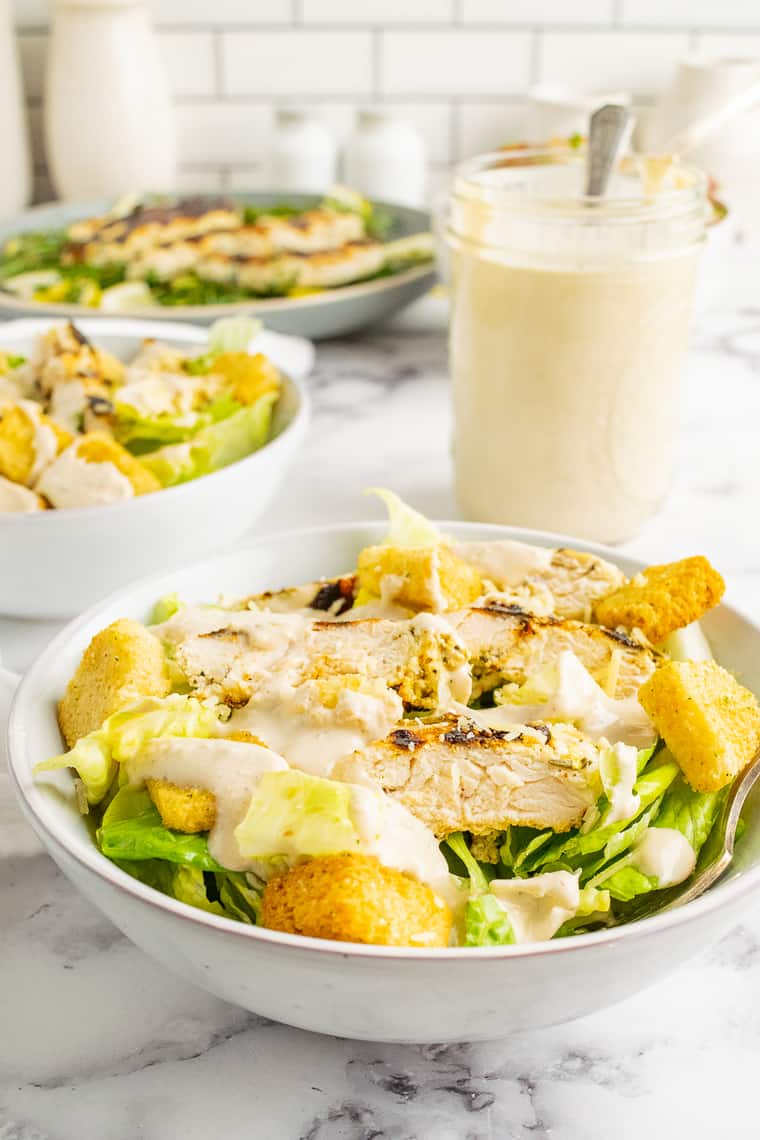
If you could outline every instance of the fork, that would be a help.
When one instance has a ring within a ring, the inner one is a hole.
[[[743,807],[750,793],[760,777],[760,746],[748,764],[731,786],[724,802],[719,816],[701,853],[696,874],[681,884],[645,895],[626,909],[626,913],[617,920],[621,923],[641,920],[654,914],[674,909],[694,900],[715,884],[727,869],[733,859],[737,829]]]

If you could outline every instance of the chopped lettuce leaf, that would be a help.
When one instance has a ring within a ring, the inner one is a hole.
[[[364,493],[378,496],[386,506],[389,516],[390,529],[383,540],[383,544],[399,547],[431,547],[446,541],[445,537],[438,531],[437,527],[422,515],[407,505],[392,491],[382,488],[369,488]]]
[[[195,865],[182,864],[175,867],[172,879],[172,893],[174,898],[189,905],[217,915],[228,916],[224,906],[218,901],[213,901],[209,899],[207,891],[207,881],[203,870]]]
[[[172,694],[164,698],[145,698],[108,717],[100,728],[80,739],[70,751],[35,765],[34,772],[52,771],[69,767],[74,768],[85,785],[88,803],[98,803],[104,798],[116,774],[118,763],[136,755],[150,739],[165,736],[209,737],[218,723],[217,711],[203,705],[196,699],[185,695]]]
[[[313,857],[360,849],[361,841],[351,816],[351,788],[348,784],[310,775],[301,771],[266,772],[257,785],[244,818],[234,831],[241,854],[247,858],[284,860],[288,862],[303,856]]]
[[[162,596],[154,605],[149,621],[148,625],[157,625],[166,621],[182,608],[183,603],[180,600],[176,592]]]
[[[663,828],[671,828],[682,833],[697,854],[710,834],[719,814],[727,793],[727,788],[711,793],[696,793],[680,775],[671,785],[663,798],[662,805],[653,826]]]
[[[604,890],[608,892],[611,898],[617,901],[626,902],[641,894],[658,889],[658,881],[655,877],[646,875],[638,869],[629,858],[622,861],[618,869],[612,869],[612,873],[607,872],[597,878],[594,882],[603,884]]]
[[[257,924],[260,920],[262,884],[257,887],[252,886],[253,876],[238,872],[225,872],[214,875],[219,904],[227,916],[252,925]]]
[[[133,788],[127,785],[119,790],[104,814],[98,833],[98,840],[101,851],[110,858],[123,861],[160,859],[173,863],[184,864],[208,871],[222,871],[222,867],[209,853],[205,834],[187,834],[170,830],[163,825],[160,814],[145,790]]]
[[[674,661],[694,661],[713,660],[712,650],[699,622],[695,621],[689,625],[675,631],[666,638],[658,648],[668,654]]]
[[[273,407],[277,399],[277,393],[267,391],[251,405],[241,407],[239,411],[198,431],[189,441],[166,446],[141,456],[141,462],[152,471],[164,486],[175,485],[215,471],[244,458],[264,445],[270,434]]]
[[[464,922],[464,942],[466,946],[487,946],[513,944],[515,940],[513,928],[506,912],[492,894],[486,893],[469,899],[465,907]]]

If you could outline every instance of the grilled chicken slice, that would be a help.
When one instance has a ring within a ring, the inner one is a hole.
[[[595,803],[600,793],[598,770],[600,747],[573,727],[564,724],[516,726],[508,732],[483,729],[467,718],[451,716],[438,723],[399,729],[337,764],[332,777],[356,783],[375,781],[441,837],[462,830],[482,835],[514,824],[565,831],[580,824],[587,809]]]
[[[569,651],[575,655],[609,696],[619,699],[635,694],[640,686],[654,671],[658,655],[639,640],[599,626],[551,617],[537,617],[515,606],[493,603],[446,615],[466,648],[472,666],[473,692],[476,696],[504,682],[522,682],[558,659],[561,653]]]
[[[298,612],[303,610],[314,611],[311,615],[316,620],[321,613],[326,618],[340,616],[350,610],[354,600],[356,581],[353,573],[338,578],[324,579],[298,586],[246,596],[229,608],[236,610],[263,610],[276,613]]]
[[[407,706],[426,709],[444,707],[452,700],[465,702],[469,699],[470,681],[466,650],[453,631],[442,618],[423,613],[408,621],[373,620],[309,622],[299,613],[239,612],[187,607],[153,631],[175,647],[175,659],[196,692],[214,696],[235,707],[245,704],[263,677],[278,673],[295,686],[311,679],[357,674],[382,680],[401,697]]]
[[[330,288],[371,277],[381,269],[386,261],[382,243],[369,240],[359,240],[331,249],[310,253],[282,252],[270,257],[257,256],[242,258],[219,252],[204,253],[199,259],[196,268],[199,277],[221,283],[232,283],[256,293],[266,294],[285,291],[290,288]]]
[[[327,208],[317,208],[292,217],[264,216],[251,225],[247,225],[228,233],[214,233],[203,240],[203,254],[220,253],[233,258],[249,258],[270,257],[278,252],[312,253],[336,248],[351,242],[360,241],[364,236],[364,224],[359,214],[337,211]]]
[[[454,552],[477,569],[483,578],[493,583],[497,590],[505,595],[505,600],[514,602],[529,612],[590,622],[595,601],[625,583],[625,576],[619,568],[599,557],[585,552],[562,548],[554,549],[537,547],[509,540],[497,540],[489,542],[470,542],[455,544]]]

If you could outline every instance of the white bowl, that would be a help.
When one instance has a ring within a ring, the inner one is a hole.
[[[221,470],[182,485],[117,503],[102,506],[0,516],[0,610],[4,615],[43,618],[71,617],[113,590],[145,574],[185,560],[210,554],[238,540],[265,510],[285,476],[304,437],[309,417],[309,399],[302,381],[286,375],[282,395],[275,412],[272,440],[252,455]],[[202,329],[178,323],[98,318],[76,322],[91,341],[124,360],[135,354],[143,338],[154,337],[179,347],[204,346],[208,336]],[[59,322],[47,318],[19,320],[0,324],[0,350],[30,355],[40,334]],[[276,348],[286,338],[262,333]]]
[[[11,710],[8,740],[11,772],[24,810],[44,845],[70,880],[137,945],[181,976],[239,1006],[299,1027],[352,1038],[405,1042],[493,1039],[512,1032],[563,1022],[617,1002],[650,984],[717,939],[739,920],[748,894],[760,881],[760,795],[751,801],[747,814],[749,823],[734,864],[722,882],[693,904],[626,927],[540,944],[479,949],[420,950],[364,946],[302,938],[238,924],[169,899],[125,874],[99,853],[76,806],[68,773],[58,773],[43,784],[32,780],[32,764],[61,750],[54,705],[92,635],[122,614],[144,619],[157,596],[174,589],[187,601],[211,600],[221,591],[241,594],[347,571],[361,547],[380,538],[381,525],[358,524],[277,535],[193,567],[148,579],[111,597],[68,626],[41,655],[21,683]],[[730,608],[720,607],[703,622],[718,657],[757,690],[760,685],[760,629]],[[642,565],[599,547],[554,536],[490,526],[445,523],[445,532],[468,538],[512,537],[551,546],[569,545],[603,554],[634,574]]]

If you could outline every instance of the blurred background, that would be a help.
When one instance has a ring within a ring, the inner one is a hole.
[[[412,0],[150,0],[147,6],[171,96],[177,142],[176,186],[183,191],[258,188],[270,185],[272,136],[277,108],[304,109],[327,127],[338,158],[356,127],[356,110],[378,105],[415,131],[424,149],[427,192],[441,186],[450,163],[479,151],[540,134],[570,131],[587,98],[609,94],[624,96],[645,116],[673,86],[679,62],[696,53],[713,61],[760,58],[760,3],[753,0]],[[16,0],[13,10],[32,148],[34,201],[55,197],[47,160],[43,126],[51,6],[43,0]],[[746,164],[760,151],[760,119],[756,110],[751,128],[743,117],[744,145],[730,142]],[[743,76],[710,92],[700,87],[701,112],[746,82]],[[127,81],[140,85],[141,62],[138,52],[122,61]],[[678,92],[675,103],[697,97],[692,89]],[[724,153],[717,164],[732,165]]]

